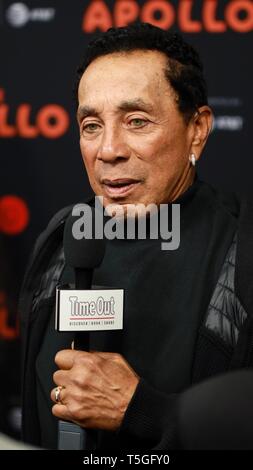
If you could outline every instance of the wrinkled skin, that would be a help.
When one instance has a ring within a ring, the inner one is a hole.
[[[56,385],[64,387],[60,393],[60,398],[61,402],[54,405],[52,409],[53,414],[60,419],[72,421],[83,427],[113,430],[118,429],[122,421],[126,409],[139,381],[139,378],[126,362],[121,355],[113,353],[87,352],[71,350],[63,350],[56,354],[56,363],[60,369],[54,373],[54,381]],[[51,393],[51,399],[55,402],[55,388]]]

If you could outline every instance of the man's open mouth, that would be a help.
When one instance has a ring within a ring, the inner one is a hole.
[[[102,180],[102,183],[104,187],[105,191],[107,195],[114,198],[119,197],[123,197],[127,195],[136,188],[136,187],[140,182],[140,181],[128,178],[123,178],[119,179],[115,179],[111,180],[107,179]]]

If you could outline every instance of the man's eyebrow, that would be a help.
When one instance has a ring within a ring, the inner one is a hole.
[[[92,116],[99,117],[99,115],[100,113],[94,108],[93,107],[84,105],[79,107],[77,113],[77,118],[80,119],[78,120],[83,119],[88,116]]]
[[[132,100],[128,100],[124,101],[119,105],[118,109],[121,111],[134,111],[139,110],[149,112],[153,112],[154,110],[153,106],[149,103],[145,102],[143,99],[139,98]]]
[[[154,108],[151,104],[146,102],[142,99],[140,98],[136,98],[138,99],[122,101],[117,108],[117,111],[125,111],[123,112],[135,111],[139,110],[147,112],[153,112]],[[77,118],[80,120],[85,118],[89,116],[99,117],[101,113],[96,109],[93,107],[85,105],[83,105],[78,108],[77,114]]]

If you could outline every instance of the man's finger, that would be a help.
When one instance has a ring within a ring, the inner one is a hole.
[[[53,376],[53,380],[56,386],[62,386],[66,387],[69,383],[70,382],[69,377],[68,371],[64,370],[58,370],[54,372]]]
[[[69,349],[58,351],[55,357],[55,362],[58,367],[63,370],[68,370],[72,368],[75,359],[80,353],[89,354],[84,351],[81,351]]]
[[[71,421],[71,418],[69,413],[68,412],[68,408],[64,404],[58,403],[52,407],[52,414],[58,418],[67,421]]]
[[[57,366],[61,369],[67,370],[71,368],[73,364],[74,359],[76,352],[76,351],[69,349],[64,350],[58,351],[55,357],[55,362]]]

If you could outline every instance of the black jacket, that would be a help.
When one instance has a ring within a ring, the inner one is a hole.
[[[253,301],[251,286],[252,266],[250,257],[253,247],[252,227],[253,212],[251,203],[239,203],[234,198],[222,201],[223,207],[235,218],[238,228],[225,259],[208,307],[199,328],[192,373],[192,383],[198,382],[208,377],[234,369],[248,367],[252,365],[253,325],[252,313]],[[45,232],[38,239],[28,267],[20,298],[21,325],[23,333],[23,367],[22,371],[23,385],[23,439],[34,444],[40,444],[40,433],[38,423],[35,372],[35,363],[48,320],[49,313],[54,305],[54,292],[64,268],[64,259],[62,241],[65,220],[71,210],[71,206],[60,211],[51,221]],[[128,435],[137,442],[140,438],[140,446],[163,449],[173,448],[178,446],[174,439],[174,417],[177,397],[169,396],[154,389],[142,378],[128,408],[119,435]]]

